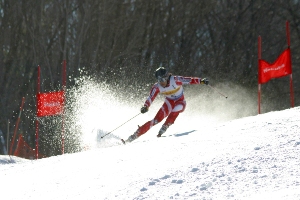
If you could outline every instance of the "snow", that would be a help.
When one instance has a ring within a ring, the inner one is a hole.
[[[117,137],[127,138],[131,133],[124,133],[103,138],[96,147],[83,152],[58,156],[37,160],[26,160],[16,157],[0,156],[0,197],[5,200],[16,199],[30,200],[35,199],[100,199],[286,199],[300,199],[300,107],[274,112],[239,119],[214,125],[208,124],[201,118],[192,120],[186,116],[180,118],[167,132],[164,138],[156,138],[157,128],[152,129],[133,143],[123,146]]]

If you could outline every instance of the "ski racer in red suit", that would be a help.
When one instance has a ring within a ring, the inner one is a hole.
[[[180,113],[184,111],[186,106],[186,102],[184,98],[183,89],[183,84],[204,84],[208,85],[209,81],[205,78],[192,77],[174,76],[170,73],[164,68],[160,66],[155,73],[155,77],[157,78],[158,82],[153,85],[151,89],[150,94],[146,100],[143,107],[141,109],[141,113],[146,113],[154,100],[159,93],[165,95],[165,99],[164,103],[157,113],[154,118],[138,128],[135,133],[128,138],[125,142],[131,142],[148,131],[151,127],[161,122],[165,118],[167,117],[158,134],[157,137],[161,137],[162,133],[163,135],[169,126],[173,124]]]

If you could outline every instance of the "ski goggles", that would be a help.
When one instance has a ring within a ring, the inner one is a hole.
[[[159,82],[167,82],[168,78],[168,75],[163,75],[165,76],[160,77],[162,76],[158,76],[158,78],[157,78]]]

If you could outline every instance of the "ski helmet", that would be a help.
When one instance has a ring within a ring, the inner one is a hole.
[[[156,79],[158,79],[158,81],[163,82],[167,81],[168,71],[163,67],[158,67],[160,68],[156,69],[155,74]]]

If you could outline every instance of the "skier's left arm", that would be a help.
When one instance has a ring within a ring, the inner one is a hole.
[[[209,80],[207,78],[191,77],[175,76],[174,77],[177,84],[204,84],[208,85],[209,84]]]

